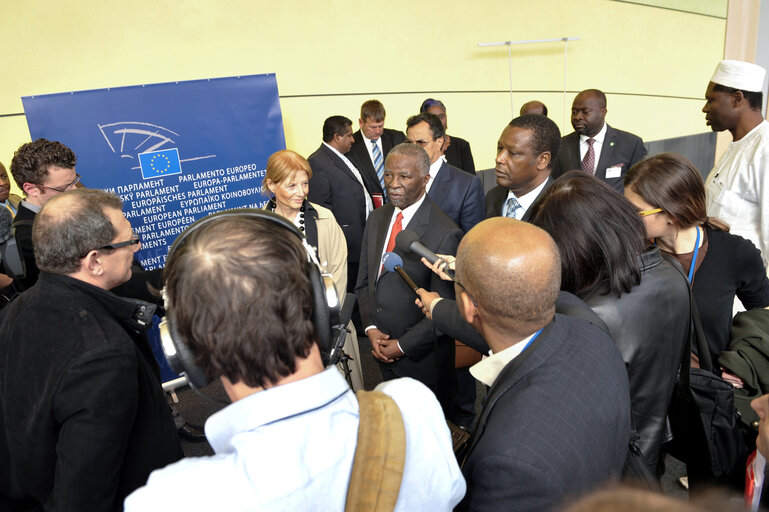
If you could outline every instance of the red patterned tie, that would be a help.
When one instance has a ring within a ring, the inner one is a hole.
[[[588,144],[588,149],[581,163],[582,170],[592,175],[596,174],[595,173],[595,155],[593,147],[595,140],[594,138],[590,138],[586,141]]]
[[[398,234],[402,231],[402,221],[403,217],[402,212],[399,212],[394,223],[392,227],[391,232],[385,252],[392,252],[395,246],[395,239]]]

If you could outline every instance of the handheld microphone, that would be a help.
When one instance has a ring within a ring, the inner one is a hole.
[[[417,289],[419,288],[402,268],[403,262],[401,257],[395,253],[391,252],[388,252],[383,255],[382,262],[385,269],[390,272],[396,272],[415,294],[418,297]]]
[[[338,363],[343,353],[342,349],[344,345],[347,333],[351,332],[347,328],[351,318],[356,301],[356,296],[352,293],[347,293],[344,299],[343,305],[340,314],[340,321],[338,325],[334,325],[335,337],[331,350],[328,355],[328,361],[327,365],[334,365]]]
[[[418,241],[418,237],[415,232],[405,229],[396,235],[395,243],[397,248],[407,253],[412,252],[423,258],[427,259],[429,263],[433,264],[439,260],[445,262],[445,261]],[[448,264],[443,271],[453,282],[455,274],[453,269],[448,268]]]

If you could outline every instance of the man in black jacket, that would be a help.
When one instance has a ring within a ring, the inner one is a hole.
[[[309,183],[308,200],[330,209],[345,235],[348,252],[347,292],[353,292],[358,269],[363,232],[367,218],[373,207],[372,200],[365,186],[361,173],[347,157],[354,139],[350,119],[339,115],[326,118],[323,127],[323,144],[307,158],[313,173]]]
[[[567,497],[581,494],[619,476],[625,461],[630,430],[630,408],[627,376],[621,356],[610,337],[599,328],[584,320],[555,314],[555,305],[560,285],[560,257],[555,243],[546,232],[530,224],[505,218],[493,218],[480,223],[463,238],[457,254],[456,285],[457,301],[461,315],[478,330],[491,349],[491,355],[472,367],[471,374],[490,387],[463,470],[469,488],[458,510],[494,510],[541,511],[554,509]]]
[[[182,456],[173,421],[160,384],[159,372],[144,334],[151,322],[154,305],[139,300],[119,298],[108,290],[130,279],[134,252],[140,247],[118,197],[102,191],[81,189],[51,198],[39,213],[32,235],[41,274],[36,284],[7,307],[0,321],[0,366],[5,369],[0,378],[0,477],[0,509],[121,510],[124,496],[145,483],[150,472],[177,460]]]

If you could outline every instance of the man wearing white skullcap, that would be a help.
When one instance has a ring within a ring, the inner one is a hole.
[[[729,130],[734,139],[706,179],[707,211],[709,216],[719,218],[730,224],[731,232],[750,240],[760,249],[766,266],[769,261],[769,175],[769,128],[769,124],[762,115],[763,85],[766,70],[756,64],[733,60],[723,60],[718,65],[705,93],[706,103],[702,110],[706,115],[706,121],[713,131]]]

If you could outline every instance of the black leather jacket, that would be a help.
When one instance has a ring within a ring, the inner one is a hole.
[[[583,299],[606,324],[622,355],[628,371],[632,409],[636,429],[640,436],[640,447],[652,471],[656,470],[661,445],[666,439],[666,417],[678,369],[689,334],[690,320],[690,302],[687,279],[669,262],[663,259],[659,250],[656,246],[640,256],[642,273],[641,283],[619,298],[611,294],[588,293]]]

